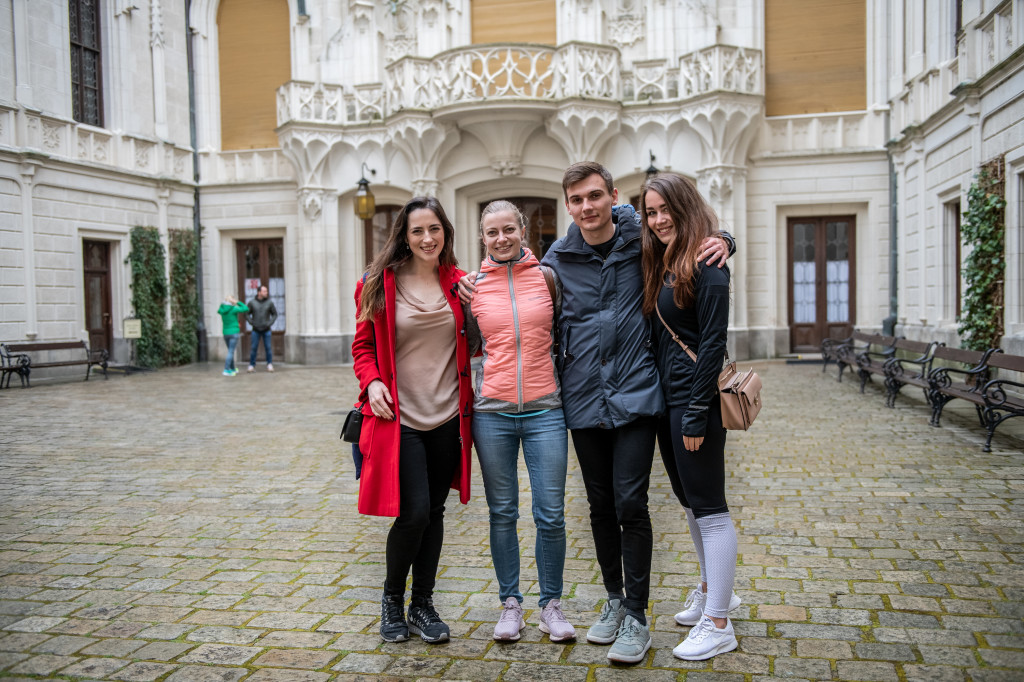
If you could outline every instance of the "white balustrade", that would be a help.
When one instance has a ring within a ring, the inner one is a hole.
[[[38,150],[52,157],[118,168],[125,171],[161,177],[169,177],[186,183],[192,180],[190,150],[166,142],[135,135],[120,133],[66,119],[50,116],[0,103],[0,144],[14,148]]]
[[[430,58],[404,56],[386,66],[384,83],[356,87],[295,81],[287,83],[278,90],[278,123],[323,123],[343,125],[378,121],[405,109],[431,111],[454,105],[499,101],[558,101],[574,97],[626,103],[689,98],[717,90],[763,95],[763,73],[761,51],[718,44],[680,57],[677,66],[664,59],[633,62],[631,71],[623,71],[621,56],[617,48],[573,41],[556,48],[536,45],[482,45],[451,49]]]
[[[870,129],[869,115],[862,112],[835,113],[783,116],[766,118],[764,122],[765,131],[761,136],[762,152],[769,153],[827,152],[871,147],[876,137]]]
[[[278,181],[289,181],[295,178],[294,168],[280,149],[259,149],[218,152],[205,152],[200,154],[200,176],[203,182],[236,183]]]

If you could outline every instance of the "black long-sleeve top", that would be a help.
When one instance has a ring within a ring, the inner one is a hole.
[[[685,309],[677,308],[673,301],[673,288],[668,285],[663,287],[658,300],[658,309],[665,321],[697,357],[695,363],[671,337],[656,315],[652,315],[652,327],[655,331],[657,362],[666,402],[671,407],[686,406],[682,424],[682,435],[702,438],[706,434],[707,410],[712,400],[717,399],[717,379],[722,367],[726,350],[729,309],[729,293],[730,273],[728,267],[719,268],[700,263],[695,273],[695,294],[693,303]]]

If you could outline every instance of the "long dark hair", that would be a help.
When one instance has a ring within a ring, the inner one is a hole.
[[[457,266],[457,260],[454,254],[454,229],[439,201],[433,197],[415,197],[407,202],[398,213],[387,241],[369,267],[361,294],[358,321],[372,321],[375,315],[383,310],[385,305],[385,295],[383,283],[383,274],[386,269],[394,270],[412,259],[412,254],[408,244],[408,232],[409,214],[419,209],[427,209],[435,214],[443,228],[444,242],[439,257],[439,266]]]
[[[643,312],[648,315],[653,313],[667,273],[672,279],[674,305],[680,308],[688,307],[694,299],[694,273],[702,242],[718,232],[718,218],[701,195],[691,180],[677,175],[665,173],[657,175],[646,182],[640,193],[640,211],[642,219],[642,260],[644,283]],[[654,191],[664,200],[675,229],[675,237],[667,247],[660,242],[649,226],[647,213],[646,198],[647,191]]]

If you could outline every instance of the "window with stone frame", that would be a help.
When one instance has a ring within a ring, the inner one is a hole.
[[[103,127],[102,80],[102,68],[100,38],[100,15],[99,0],[69,0],[70,45],[73,118],[77,121],[96,126]]]
[[[949,277],[952,285],[949,292],[953,300],[949,312],[953,313],[954,320],[959,318],[961,312],[962,292],[962,257],[961,246],[962,242],[961,231],[961,221],[962,215],[960,198],[943,204],[944,229],[948,246],[947,261],[949,265]]]

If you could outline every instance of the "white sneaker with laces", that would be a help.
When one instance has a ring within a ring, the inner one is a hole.
[[[684,610],[675,614],[674,619],[677,624],[687,626],[694,626],[702,619],[707,597],[699,583],[696,588],[689,593],[684,604]],[[731,612],[740,606],[742,602],[740,598],[733,592],[730,599],[728,610]]]
[[[673,649],[673,656],[685,660],[705,660],[719,654],[734,650],[738,645],[731,621],[727,620],[725,628],[719,629],[709,617],[704,617],[696,626],[691,629],[685,640]]]

